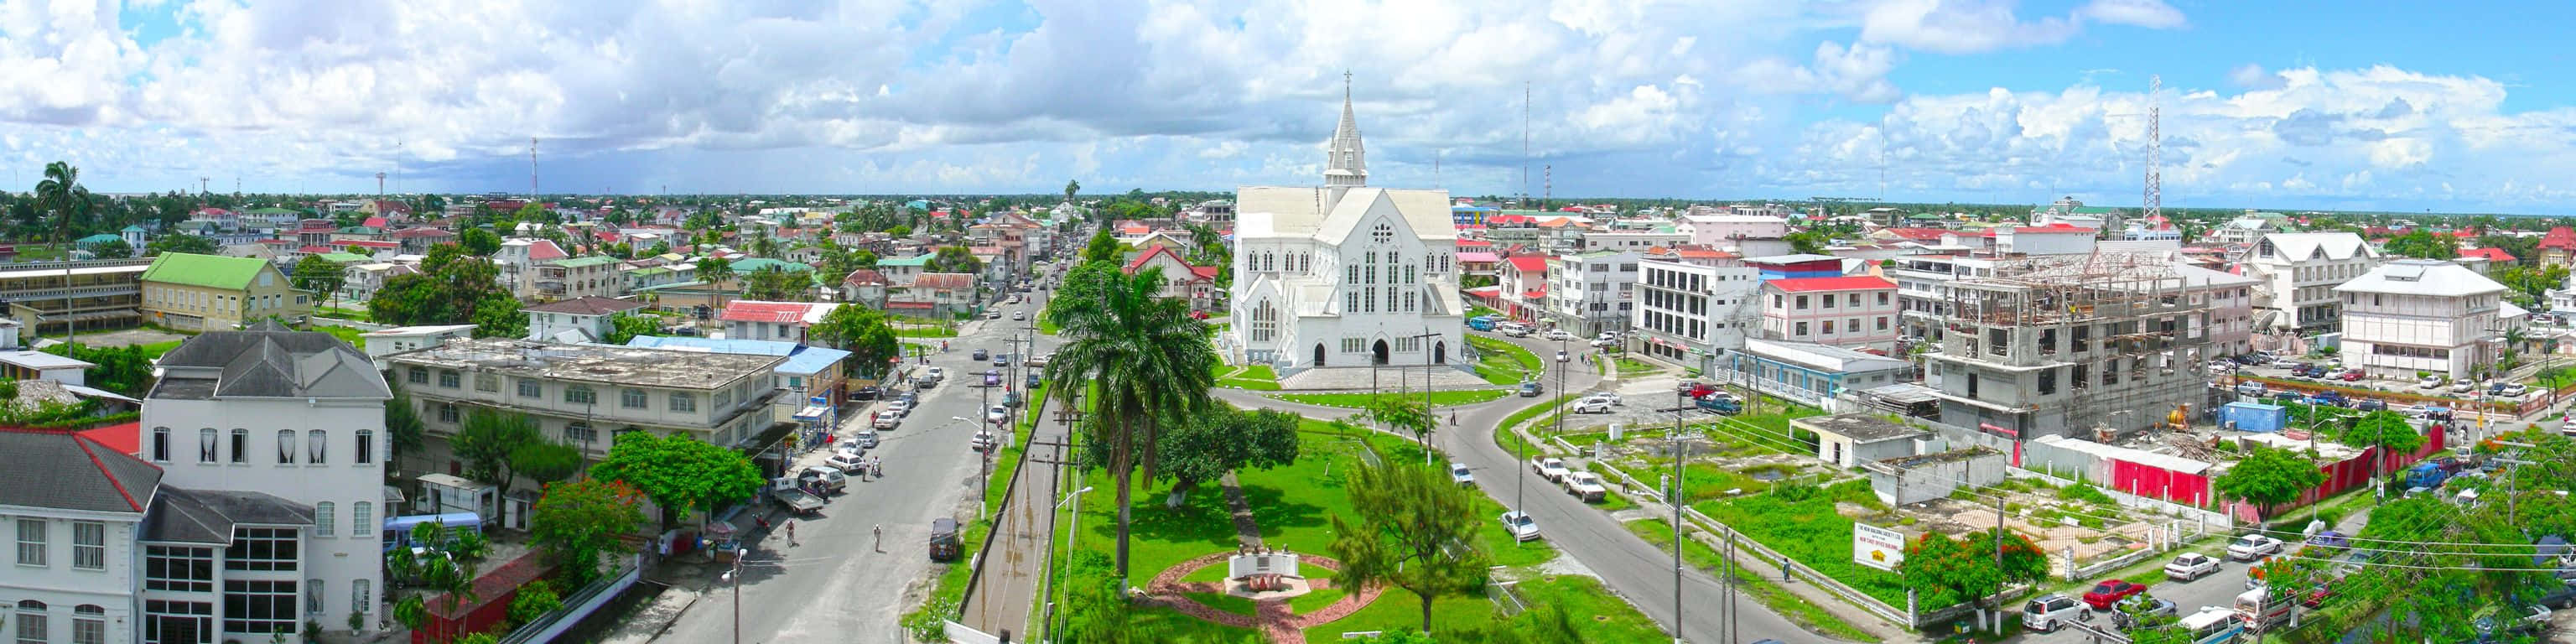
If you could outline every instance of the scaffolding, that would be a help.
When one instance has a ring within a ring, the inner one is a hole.
[[[2212,293],[2195,287],[2169,250],[2098,250],[2082,255],[2024,257],[1998,264],[1993,275],[1963,279],[1951,285],[1942,357],[1972,370],[2039,373],[2026,380],[2014,379],[2033,389],[2013,396],[2035,419],[2064,420],[2063,434],[2087,428],[2129,432],[2150,427],[2180,405],[2195,401],[2202,385],[2193,369],[2213,341]]]

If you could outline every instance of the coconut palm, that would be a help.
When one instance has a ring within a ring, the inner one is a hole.
[[[73,220],[87,218],[92,204],[89,191],[78,183],[78,168],[59,160],[46,165],[42,178],[33,191],[40,205],[52,214],[56,244],[68,260],[71,248],[68,235]],[[67,288],[65,298],[67,343],[77,337],[74,325],[68,316],[71,310],[70,292]],[[65,285],[69,285],[70,277],[68,267],[65,274]]]
[[[1091,387],[1061,384],[1052,392],[1069,410],[1078,391],[1090,398],[1084,438],[1091,460],[1105,463],[1114,479],[1118,509],[1115,565],[1122,589],[1128,576],[1131,485],[1139,464],[1147,481],[1157,474],[1156,436],[1165,419],[1184,418],[1209,406],[1216,356],[1210,342],[1210,326],[1190,316],[1187,301],[1157,297],[1164,281],[1157,269],[1126,276],[1115,265],[1085,264],[1069,273],[1044,314],[1065,340],[1046,368],[1047,381],[1058,383],[1090,383]]]
[[[724,282],[731,279],[735,274],[730,264],[721,258],[712,256],[702,258],[696,263],[695,278],[705,282],[712,288],[721,288]]]

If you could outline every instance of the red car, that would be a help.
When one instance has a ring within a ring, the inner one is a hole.
[[[2100,582],[2093,589],[2082,596],[2082,601],[2097,611],[2107,611],[2120,600],[2145,592],[2147,587],[2120,580],[2114,579]]]
[[[2348,371],[2341,375],[2340,379],[2346,381],[2357,381],[2362,378],[2362,373],[2359,371]]]
[[[2334,594],[2330,583],[2321,583],[2316,587],[2300,602],[2303,606],[2313,609],[2320,608],[2323,603]]]

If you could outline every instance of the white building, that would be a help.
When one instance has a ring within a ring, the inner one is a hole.
[[[495,409],[528,414],[536,418],[541,435],[581,449],[592,459],[606,455],[616,431],[628,428],[663,435],[682,432],[702,441],[726,447],[748,447],[772,419],[768,407],[777,390],[773,374],[782,357],[594,345],[571,345],[488,338],[450,342],[431,348],[388,356],[389,369],[415,403],[431,438],[421,458],[433,466],[416,469],[446,471],[455,465],[446,444],[472,409]]]
[[[1555,327],[1586,336],[1625,329],[1634,309],[1635,288],[1639,277],[1638,267],[1643,255],[1638,251],[1603,251],[1572,255],[1562,255],[1549,258],[1548,278],[1550,296],[1546,301],[1546,314]]]
[[[164,494],[152,507],[154,518],[146,528],[144,615],[147,637],[157,628],[161,642],[191,641],[177,634],[197,633],[199,641],[266,641],[271,633],[297,633],[306,619],[338,631],[355,611],[370,631],[380,620],[382,579],[381,506],[389,438],[384,430],[383,404],[392,396],[382,376],[365,355],[325,333],[287,331],[271,322],[255,330],[209,332],[190,339],[158,360],[163,374],[143,402],[139,456],[163,469]],[[164,579],[163,571],[194,570],[196,574]],[[187,491],[169,495],[171,485]]]
[[[1786,219],[1778,216],[1760,215],[1684,215],[1676,229],[1690,236],[1690,243],[1717,248],[1733,248],[1740,239],[1780,239],[1789,233]]]
[[[1446,190],[1397,190],[1365,186],[1364,150],[1348,98],[1330,148],[1323,186],[1239,188],[1233,284],[1228,297],[1233,321],[1225,345],[1231,359],[1287,369],[1346,366],[1448,364],[1457,355],[1464,338],[1464,304],[1457,292],[1456,234]]]
[[[477,326],[470,324],[451,325],[428,325],[397,327],[367,332],[360,336],[365,345],[363,349],[370,358],[380,360],[387,355],[439,345],[448,339],[470,338]]]
[[[1758,328],[1762,311],[1756,295],[1760,287],[1759,271],[1734,260],[1718,266],[1646,259],[1639,262],[1638,292],[1627,347],[1631,355],[1699,369],[1704,373],[1712,373],[1716,359],[1729,349],[1742,347],[1748,331]]]
[[[2322,232],[2318,233],[2273,233],[2262,236],[2244,261],[2247,276],[2260,280],[2256,291],[2257,329],[2266,332],[2293,332],[2307,334],[2334,331],[2341,322],[2340,299],[2332,288],[2366,273],[2379,264],[2383,255],[2359,235],[2351,232]]]
[[[585,296],[523,308],[523,313],[529,317],[527,339],[568,343],[596,342],[606,340],[614,326],[613,316],[642,309],[646,306],[643,302],[592,296]]]
[[[2331,290],[2342,299],[2342,359],[2376,377],[2408,379],[2423,371],[2458,378],[2472,377],[2480,366],[2492,364],[2499,319],[2504,310],[2504,286],[2463,266],[2439,260],[2401,259],[2384,264]]]
[[[152,508],[164,474],[154,466],[83,435],[56,431],[0,429],[0,518],[13,547],[0,560],[11,567],[0,578],[0,604],[10,642],[141,642],[142,539],[147,511]]]

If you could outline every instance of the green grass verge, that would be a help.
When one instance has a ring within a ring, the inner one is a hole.
[[[1662,372],[1665,368],[1633,358],[1622,357],[1614,359],[1621,376],[1634,376]]]
[[[1250,365],[1238,366],[1218,365],[1212,369],[1216,385],[1222,387],[1261,391],[1275,391],[1279,389],[1276,373],[1269,365]]]
[[[1905,605],[1906,587],[1897,573],[1861,566],[1851,560],[1850,539],[1855,521],[1836,512],[1836,502],[1849,502],[1876,509],[1884,509],[1864,479],[1836,484],[1794,500],[1787,494],[1764,494],[1693,504],[1694,509],[1784,555],[1891,605]],[[1939,606],[1955,602],[1945,596],[1924,596],[1922,605]]]
[[[1513,586],[1533,610],[1552,605],[1563,607],[1568,615],[1573,617],[1584,642],[1656,642],[1668,637],[1664,631],[1632,605],[1608,591],[1597,579],[1581,576],[1562,575],[1524,579]]]
[[[1322,393],[1318,394],[1276,394],[1268,397],[1288,402],[1340,408],[1363,409],[1378,400],[1399,396],[1417,400],[1425,398],[1425,394],[1380,393],[1370,394],[1342,393]],[[1479,403],[1499,399],[1507,395],[1506,391],[1495,389],[1480,390],[1454,390],[1428,392],[1427,397],[1433,407],[1443,407]]]
[[[1489,382],[1496,384],[1514,384],[1543,373],[1543,365],[1538,357],[1528,350],[1506,341],[1480,336],[1471,336],[1467,340],[1479,353],[1477,368],[1478,374]]]
[[[1876,637],[1844,621],[1825,609],[1793,593],[1764,577],[1739,570],[1735,575],[1738,587],[1768,609],[1809,630],[1847,641],[1874,641]],[[1629,531],[1669,553],[1673,541],[1672,525],[1663,519],[1645,519],[1625,524]],[[1723,559],[1715,549],[1694,539],[1685,541],[1682,558],[1692,567],[1713,574],[1720,574]]]
[[[316,316],[342,319],[366,322],[371,320],[369,312],[365,310],[350,309],[325,306],[327,307],[316,307],[313,313]]]
[[[1754,479],[1749,476],[1705,462],[1692,462],[1686,468],[1683,495],[1684,503],[1694,503],[1726,497],[1727,490],[1740,490],[1744,494],[1760,493],[1770,488],[1768,484]],[[1612,465],[1643,484],[1655,486],[1662,476],[1668,476],[1671,471],[1670,459],[1666,459],[1643,467],[1632,467],[1624,465]]]
[[[958,335],[957,331],[953,328],[941,327],[907,326],[893,328],[893,332],[896,337],[924,337],[929,338],[954,337]]]

